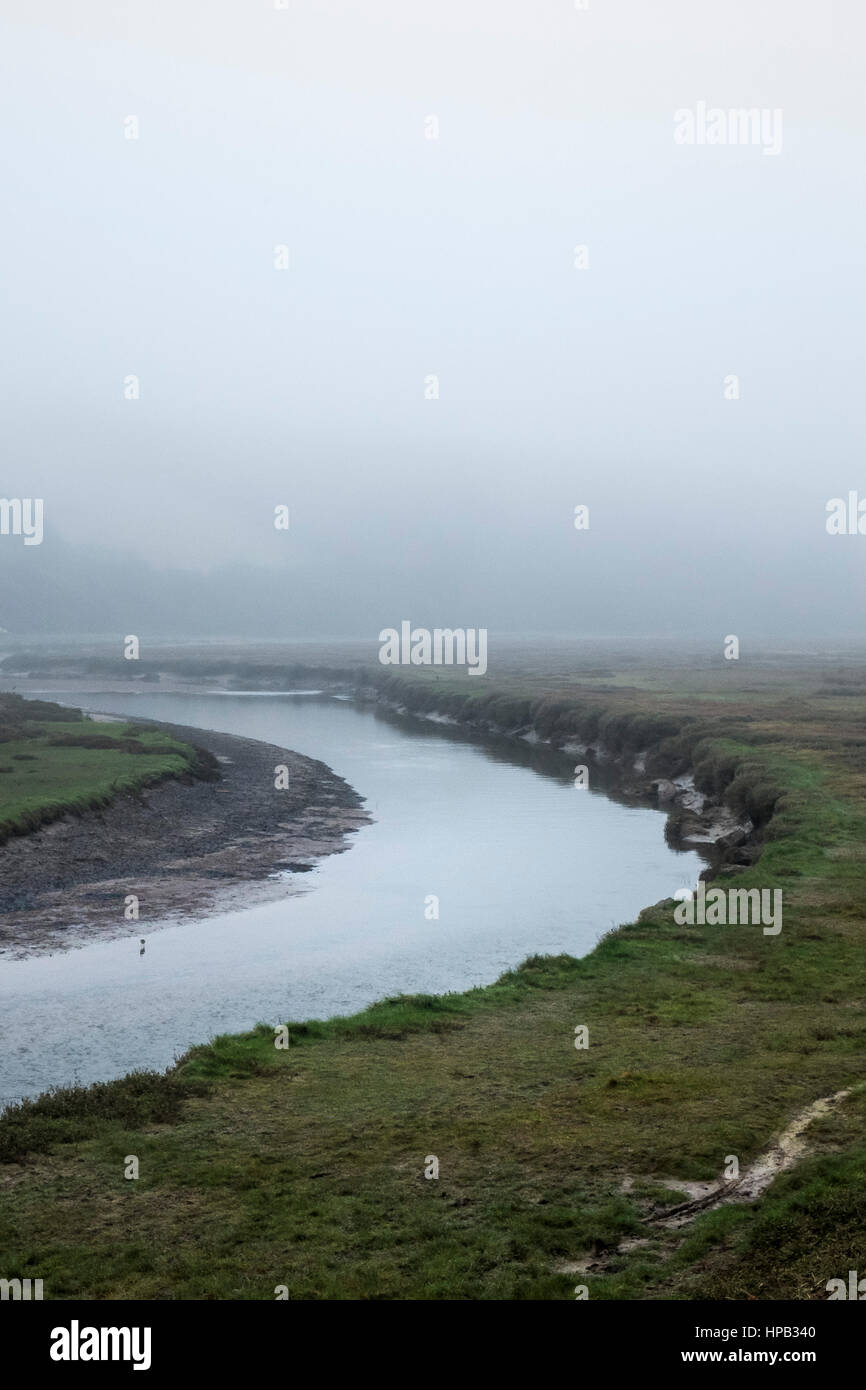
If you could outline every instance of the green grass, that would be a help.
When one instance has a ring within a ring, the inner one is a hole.
[[[522,699],[560,728],[597,718],[625,748],[640,731],[661,766],[699,750],[704,776],[768,812],[759,862],[736,875],[737,887],[780,887],[785,897],[781,935],[765,938],[758,927],[678,927],[668,902],[606,936],[586,959],[536,957],[492,985],[457,995],[392,997],[351,1018],[289,1023],[290,1047],[277,1050],[271,1023],[194,1048],[166,1078],[112,1083],[98,1091],[55,1095],[0,1118],[0,1241],[8,1275],[42,1277],[47,1298],[270,1299],[283,1283],[293,1299],[572,1299],[577,1282],[601,1299],[824,1298],[826,1281],[866,1267],[866,761],[859,739],[864,699],[768,701],[759,714],[742,696],[720,699],[696,721],[693,694],[626,693],[587,697],[584,691],[523,695],[514,690],[497,697],[508,715]],[[643,1223],[656,1190],[672,1201],[677,1182],[718,1177],[729,1153],[748,1165],[803,1106],[847,1086],[853,1095],[810,1131],[811,1154],[753,1205],[710,1212],[676,1235]],[[604,1272],[584,1277],[558,1268],[588,1255],[605,1256]],[[649,1235],[650,1244],[617,1256],[621,1239]],[[590,1027],[588,1050],[572,1045],[577,1024]],[[140,1179],[124,1180],[124,1162],[139,1157]],[[428,1155],[439,1157],[438,1180],[423,1177]]]
[[[68,814],[79,814],[108,804],[117,794],[134,792],[171,776],[202,774],[205,761],[197,750],[154,729],[122,723],[101,723],[71,718],[67,721],[22,721],[6,731],[7,737],[0,744],[0,843],[15,835],[24,834]]]

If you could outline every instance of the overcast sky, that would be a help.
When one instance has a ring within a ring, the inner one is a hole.
[[[368,635],[400,621],[538,632],[855,634],[863,629],[866,536],[827,535],[827,500],[866,488],[864,440],[864,18],[859,0],[660,0],[560,0],[330,1],[146,0],[14,1],[0,5],[0,94],[3,134],[2,496],[45,498],[45,540],[25,557],[32,575],[75,562],[88,577],[98,548],[165,570],[273,566],[270,580],[249,579],[251,626],[285,622],[273,635]],[[699,105],[781,110],[782,147],[678,145],[673,113]],[[273,529],[274,506],[291,507],[289,532]],[[590,507],[589,531],[573,529],[574,505]],[[274,269],[274,247],[286,245],[289,270]],[[124,399],[124,379],[136,375],[141,398]],[[576,245],[588,247],[588,269],[574,268]],[[739,378],[739,399],[725,399],[725,378]],[[438,376],[439,399],[424,398],[428,376]],[[20,537],[0,536],[6,560]]]

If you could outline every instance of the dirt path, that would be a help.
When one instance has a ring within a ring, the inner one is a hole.
[[[557,1273],[603,1275],[616,1258],[648,1245],[654,1228],[676,1230],[685,1226],[704,1213],[730,1203],[748,1203],[760,1197],[778,1175],[794,1166],[806,1151],[806,1132],[813,1121],[827,1114],[851,1093],[846,1088],[832,1095],[818,1099],[799,1112],[775,1141],[735,1179],[691,1183],[678,1179],[653,1179],[659,1186],[692,1193],[689,1200],[678,1205],[652,1209],[644,1219],[649,1232],[645,1236],[628,1238],[613,1249],[598,1255],[588,1255],[577,1261],[562,1262],[554,1266]],[[628,1177],[622,1184],[622,1192],[630,1192],[636,1180]]]
[[[705,1188],[703,1192],[696,1192],[692,1199],[673,1208],[669,1207],[650,1216],[650,1222],[672,1228],[683,1226],[704,1212],[732,1202],[750,1202],[761,1196],[776,1176],[792,1167],[804,1153],[806,1148],[805,1132],[814,1120],[824,1115],[850,1094],[849,1090],[842,1090],[828,1097],[818,1099],[797,1115],[774,1143],[735,1179],[693,1185],[694,1189]],[[677,1189],[688,1188],[681,1181],[672,1180],[664,1185]]]

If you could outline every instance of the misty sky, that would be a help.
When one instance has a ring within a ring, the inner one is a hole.
[[[218,625],[231,594],[226,630],[289,636],[372,635],[401,621],[518,632],[856,634],[863,630],[866,536],[828,536],[826,501],[866,487],[864,440],[864,19],[858,0],[661,0],[592,0],[584,13],[570,0],[292,1],[281,11],[269,0],[16,1],[0,5],[3,183],[2,496],[45,498],[45,541],[23,554],[20,537],[0,536],[16,599],[0,623],[20,636],[33,624],[164,625],[168,593],[179,630]],[[707,105],[782,109],[783,150],[676,145],[674,111]],[[290,505],[291,531],[274,531],[273,508]],[[590,531],[573,530],[575,504],[590,506]],[[61,597],[79,584],[77,616],[64,615]],[[289,271],[274,270],[274,246],[289,245]],[[160,612],[148,609],[151,568],[162,597]],[[128,374],[140,377],[140,400],[123,399]],[[576,244],[589,246],[589,269],[574,270]],[[427,374],[439,376],[440,399],[424,399]],[[727,375],[739,376],[740,399],[724,399]],[[140,121],[140,139],[123,138],[129,115]],[[439,118],[439,140],[424,138],[428,116]]]

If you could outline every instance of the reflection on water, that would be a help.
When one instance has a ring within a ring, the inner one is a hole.
[[[194,923],[157,929],[146,921],[146,902],[126,939],[4,965],[0,971],[0,1104],[51,1085],[107,1079],[139,1067],[163,1068],[189,1046],[221,1032],[243,1030],[255,1024],[355,1012],[379,997],[398,992],[442,992],[487,983],[534,952],[584,954],[610,926],[635,918],[640,908],[696,880],[702,864],[694,853],[676,853],[665,844],[660,813],[619,803],[602,794],[597,774],[593,791],[574,789],[571,759],[544,747],[494,738],[481,742],[462,729],[407,720],[326,697],[278,696],[265,699],[243,694],[172,695],[152,693],[57,696],[91,709],[162,719],[266,740],[324,760],[356,788],[376,820],[350,838],[350,849],[302,876],[303,895]],[[431,894],[439,899],[439,920],[428,920],[424,905]]]

